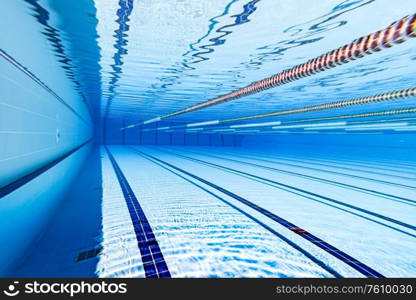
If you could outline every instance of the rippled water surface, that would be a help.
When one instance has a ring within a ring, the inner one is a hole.
[[[85,19],[77,22],[96,23],[95,30],[84,30],[68,23],[72,21],[70,13],[61,14],[66,5],[42,1],[26,0],[28,10],[37,17],[44,33],[50,36],[55,46],[50,50],[63,57],[62,62],[74,78],[74,84],[89,95],[102,94],[100,109],[106,119],[123,118],[127,124],[149,119],[190,106],[229,92],[335,49],[359,37],[387,27],[390,23],[416,11],[416,3],[410,0],[391,1],[381,0],[320,1],[312,5],[310,1],[233,0],[187,1],[122,0],[118,1],[95,0],[85,15]],[[414,87],[414,71],[416,67],[415,39],[357,61],[312,77],[224,104],[176,117],[173,121],[198,121],[236,117],[371,95],[394,90]],[[408,107],[415,102],[411,100],[395,103],[381,103],[363,108],[346,108],[341,112],[349,113]],[[77,40],[77,49],[65,47],[67,33]],[[331,115],[335,112],[315,113],[321,115]],[[91,41],[97,41],[94,48]]]

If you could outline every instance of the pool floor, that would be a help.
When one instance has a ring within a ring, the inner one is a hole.
[[[92,151],[67,200],[56,216],[53,224],[21,265],[17,274],[27,276],[144,277],[401,277],[416,276],[415,252],[416,172],[412,163],[342,157],[325,157],[276,154],[237,148],[196,147],[126,146],[111,145],[98,147]]]

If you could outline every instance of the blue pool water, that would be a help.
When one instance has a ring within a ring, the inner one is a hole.
[[[414,277],[416,273],[416,90],[416,2],[408,0],[327,0],[311,5],[311,1],[233,0],[159,0],[19,0],[0,3],[0,242],[9,246],[0,248],[0,276],[42,277]],[[335,53],[344,46],[362,48],[337,61]],[[287,70],[292,78],[279,79]],[[312,67],[314,71],[302,71],[302,66]]]

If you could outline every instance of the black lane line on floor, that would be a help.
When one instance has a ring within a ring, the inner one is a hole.
[[[411,172],[409,171],[414,171],[415,165],[414,166],[397,162],[393,164],[388,164],[387,165],[385,161],[377,161],[377,166],[375,167],[376,169],[393,171],[400,172],[403,170],[411,174],[416,174],[415,172]],[[321,161],[332,163],[342,162],[348,165],[354,165],[367,167],[367,164],[366,164],[359,160],[349,159],[343,158],[337,159],[335,160],[334,158],[330,159],[330,158],[325,159],[321,158],[317,157],[319,158],[312,158]]]
[[[181,157],[185,159],[198,162],[215,168],[219,168],[225,170],[235,173],[241,174],[264,181],[272,183],[279,186],[284,187],[288,189],[325,200],[353,209],[384,220],[414,230],[416,230],[416,226],[411,225],[395,219],[373,212],[356,206],[333,199],[328,197],[311,192],[295,187],[278,182],[262,177],[248,173],[223,166],[183,155],[166,151],[158,150],[160,151],[169,153],[176,156]]]
[[[362,274],[370,278],[383,278],[384,276],[361,262],[326,242],[292,223],[262,208],[246,199],[243,198],[227,190],[204,179],[186,171],[180,168],[136,149],[135,151],[152,159],[172,168],[205,184],[223,193],[248,206],[285,227],[322,249],[336,258],[350,266]]]
[[[262,155],[258,155],[264,158],[270,158],[280,160],[289,161],[306,164],[310,164],[320,166],[337,169],[350,171],[357,172],[365,173],[390,177],[408,180],[415,180],[415,179],[400,175],[389,174],[367,170],[358,169],[350,168],[352,167],[340,166],[332,165],[328,163],[310,162],[298,159],[289,158],[275,157],[275,158],[268,156]],[[250,155],[245,154],[247,155],[242,155],[240,156],[250,157]],[[273,162],[276,163],[281,163],[279,162]],[[333,172],[329,170],[328,170],[326,171]],[[393,171],[396,172],[400,172],[398,171]],[[389,170],[384,170],[387,171]]]
[[[378,167],[377,165],[371,164],[370,168],[368,164],[364,166],[356,164],[349,164],[349,167],[344,167],[349,163],[345,163],[341,166],[340,164],[333,161],[324,161],[325,163],[313,161],[309,161],[304,159],[298,159],[282,157],[275,157],[274,159],[290,161],[300,163],[315,165],[344,170],[348,170],[356,172],[360,172],[380,175],[400,178],[409,179],[408,177],[400,175],[388,174],[366,170],[364,169],[376,169],[381,171],[385,171],[397,173],[406,173],[415,176],[415,174],[404,169],[399,170],[395,169],[386,168]],[[273,158],[273,157],[267,156],[263,154],[262,157],[267,158]],[[355,169],[350,166],[355,166],[361,169]],[[416,180],[416,178],[409,178],[412,180]],[[322,161],[324,160],[319,160]]]
[[[261,226],[285,242],[296,250],[303,254],[313,262],[337,278],[342,278],[343,276],[322,261],[317,258],[310,253],[306,250],[302,248],[294,242],[284,236],[256,218],[233,204],[214,193],[210,191],[198,184],[188,179],[176,172],[166,167],[160,163],[154,160],[139,153],[139,155],[155,164],[173,174],[193,185],[216,198],[239,212]]]
[[[271,163],[279,164],[284,165],[306,169],[330,174],[334,174],[358,179],[370,181],[384,184],[389,185],[400,187],[408,189],[416,189],[416,187],[408,185],[402,184],[371,178],[356,175],[348,174],[340,172],[325,170],[320,169],[311,167],[301,166],[293,164],[288,163],[268,161]],[[260,160],[262,159],[257,159]]]
[[[350,160],[344,160],[340,159],[338,160],[332,159],[332,160],[313,157],[309,159],[303,157],[297,158],[282,156],[275,156],[261,152],[256,153],[255,157],[252,153],[243,152],[235,153],[231,151],[227,151],[228,155],[236,155],[242,157],[253,159],[257,159],[259,157],[273,159],[276,161],[269,161],[276,164],[280,163],[279,160],[287,161],[297,163],[329,167],[330,168],[351,170],[355,172],[372,173],[376,173],[373,171],[367,171],[364,169],[377,169],[381,171],[385,171],[405,174],[409,174],[414,177],[416,173],[400,167],[397,169],[386,168],[379,165],[379,162],[371,161],[371,165],[367,164],[360,164],[356,162],[355,163]],[[381,173],[378,172],[375,174],[380,175],[393,177],[397,177],[409,180],[416,180],[416,177],[412,178],[407,177],[403,175],[397,175]],[[362,169],[353,169],[352,166],[356,166]],[[303,165],[293,165],[303,168]],[[349,165],[349,167],[345,167],[345,165]],[[315,170],[321,170],[320,168]]]
[[[26,175],[5,186],[0,189],[0,199],[13,192],[33,179],[37,177],[48,170],[56,165],[72,154],[74,153],[85,145],[89,143],[91,140],[89,140],[67,152],[61,156],[45,165]]]
[[[178,150],[182,152],[186,152],[209,157],[220,159],[237,163],[244,165],[249,165],[269,170],[283,173],[312,180],[321,182],[349,189],[358,191],[369,194],[374,195],[374,194],[380,197],[405,204],[414,206],[412,203],[416,204],[416,200],[406,198],[385,193],[370,189],[368,189],[348,184],[339,182],[299,173],[280,169],[257,164],[248,162],[215,155],[190,151]],[[261,159],[248,158],[246,159],[263,161],[273,163],[273,162]],[[405,203],[409,201],[411,203]],[[244,156],[239,156],[244,158]],[[278,164],[277,162],[273,164]]]
[[[171,276],[161,250],[150,225],[136,197],[128,182],[114,158],[109,149],[105,147],[108,155],[118,179],[121,188],[128,208],[135,232],[142,260],[146,278],[170,278]]]
[[[278,187],[274,184],[266,182],[263,180],[256,179],[252,177],[232,171],[221,169],[223,168],[211,166],[212,167],[241,177],[246,178],[253,181],[279,189],[307,199],[316,202],[333,208],[344,212],[353,215],[371,222],[382,226],[401,233],[416,239],[416,235],[382,222],[371,218],[359,213],[334,205],[323,200],[316,199],[316,197],[307,196],[299,192],[293,191],[282,187]],[[159,151],[168,153],[168,151],[164,151],[159,149]]]
[[[306,157],[304,156],[300,158],[304,159],[308,159],[306,160],[313,159],[329,162],[344,162],[347,164],[355,164],[367,166],[367,164],[362,160],[358,160],[355,158],[350,157],[346,156],[340,157],[338,154],[336,157],[332,156],[326,154],[324,159],[322,156]],[[402,161],[388,161],[384,159],[379,159],[377,162],[377,166],[381,166],[379,167],[385,166],[391,168],[403,168],[401,167],[407,168],[413,170],[416,166],[416,164],[413,164],[405,163]],[[262,152],[263,156],[266,154],[270,154],[270,152]],[[299,158],[298,154],[294,157]],[[268,155],[266,155],[266,157],[271,157]],[[288,157],[292,157],[294,156],[290,156]],[[288,156],[283,156],[286,157]]]
[[[325,170],[312,167],[300,166],[295,164],[280,162],[274,162],[268,161],[272,163],[285,165],[295,167],[307,169],[309,170],[322,172],[330,174],[334,174],[344,176],[371,181],[396,186],[396,185],[404,188],[411,189],[415,189],[415,187],[410,185],[404,184],[378,179],[356,175],[329,170]],[[370,174],[372,173],[376,175],[381,175],[401,179],[409,180],[409,178],[404,176],[394,175],[385,174],[367,171],[362,171],[360,172],[365,172]],[[348,168],[342,167],[344,168],[338,167],[338,169],[341,169],[348,170]],[[280,159],[282,158],[277,158]],[[284,160],[286,159],[281,159]]]

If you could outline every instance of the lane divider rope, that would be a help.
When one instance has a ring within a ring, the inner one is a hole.
[[[416,14],[410,16],[406,16],[394,22],[386,28],[354,40],[350,43],[328,52],[312,59],[302,64],[300,64],[264,79],[252,83],[247,86],[232,92],[169,114],[124,127],[123,129],[151,123],[180,115],[186,113],[233,100],[292,82],[302,78],[311,76],[316,74],[364,57],[371,54],[404,42],[409,38],[416,37]]]
[[[416,113],[416,107],[413,107],[409,108],[399,109],[379,111],[366,113],[352,114],[336,116],[325,117],[294,120],[289,121],[281,122],[281,124],[285,124],[300,123],[318,121],[339,120],[339,119],[360,118],[381,117],[405,114],[409,114]],[[388,120],[391,121],[395,121],[395,119],[391,119],[393,120]]]
[[[405,89],[396,91],[392,91],[376,95],[357,98],[352,99],[333,102],[323,104],[304,107],[274,112],[264,114],[260,114],[238,118],[223,120],[219,122],[222,124],[231,122],[272,117],[290,114],[305,113],[331,109],[335,109],[359,105],[362,105],[379,102],[389,101],[407,98],[412,97],[416,97],[416,88]]]
[[[171,126],[148,129],[143,130],[166,130],[186,128],[190,127],[195,128],[202,126],[205,127],[212,125],[222,125],[224,124],[257,119],[274,117],[292,114],[307,113],[325,110],[336,109],[360,105],[370,104],[387,101],[392,101],[400,99],[405,99],[411,97],[416,97],[416,88],[410,88],[406,89],[391,91],[375,95],[351,99],[332,102],[316,105],[284,110],[267,113],[222,120],[208,121],[195,123],[191,123],[183,125]],[[407,109],[396,110],[373,113],[364,113],[357,115],[360,116],[367,117],[396,114],[401,113],[410,113],[414,112],[414,108]],[[355,115],[348,115],[352,117]]]

